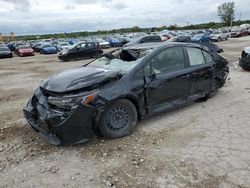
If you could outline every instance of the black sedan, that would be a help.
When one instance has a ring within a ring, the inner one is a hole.
[[[218,89],[224,85],[228,72],[228,62],[216,53],[210,51],[207,47],[196,44],[188,43],[170,43],[162,45],[162,43],[151,43],[121,49],[109,54],[103,56],[80,68],[68,70],[53,76],[42,82],[24,109],[24,115],[29,125],[41,135],[44,139],[53,144],[57,145],[62,144],[81,143],[93,137],[93,135],[97,134],[107,138],[115,138],[122,137],[129,134],[135,129],[137,121],[159,113],[183,106],[194,101],[204,101],[215,95]]]
[[[103,52],[103,51],[99,45],[93,42],[82,42],[84,43],[79,43],[73,46],[68,49],[64,50],[60,52],[58,58],[63,61],[68,61],[72,60],[85,58],[90,57],[90,58],[94,57],[97,58],[101,56]]]
[[[7,47],[1,46],[0,49],[0,58],[9,58],[13,57],[11,50],[6,46]]]

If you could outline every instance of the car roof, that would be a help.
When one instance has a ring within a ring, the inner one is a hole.
[[[122,50],[130,50],[135,49],[133,50],[139,49],[137,50],[142,49],[154,49],[165,46],[165,47],[170,46],[178,45],[179,47],[179,45],[186,46],[198,47],[202,48],[202,46],[198,44],[192,43],[187,43],[175,42],[171,42],[165,41],[167,42],[161,42],[145,43],[137,44],[122,48],[124,49]]]

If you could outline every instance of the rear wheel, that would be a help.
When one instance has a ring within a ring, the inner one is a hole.
[[[107,138],[117,138],[125,136],[131,133],[134,129],[136,125],[137,121],[137,112],[135,106],[130,101],[125,99],[121,99],[116,101],[108,106],[106,108],[100,119],[100,120],[98,124],[98,130],[100,131],[101,135]]]
[[[101,57],[101,52],[96,52],[96,54],[94,56],[95,60],[96,59]]]

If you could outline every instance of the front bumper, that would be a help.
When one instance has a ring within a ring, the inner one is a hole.
[[[0,54],[0,58],[11,58],[12,57],[12,53],[8,53],[4,54]]]
[[[69,112],[61,110],[59,111],[52,108],[47,102],[47,98],[42,92],[40,88],[35,91],[34,96],[29,100],[24,110],[24,116],[30,126],[37,132],[38,132],[41,137],[48,142],[54,145],[63,145],[68,144],[81,143],[86,141],[93,137],[94,133],[93,128],[93,118],[96,110],[95,107],[87,107],[80,105],[75,109]]]
[[[20,52],[20,54],[19,52],[20,56],[34,56],[34,52]]]

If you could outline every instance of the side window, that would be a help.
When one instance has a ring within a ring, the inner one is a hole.
[[[206,63],[211,63],[213,61],[212,57],[208,52],[204,51],[203,52],[204,56],[206,61]]]
[[[147,63],[144,67],[144,72],[146,78],[147,76],[147,78],[151,76],[151,68],[150,63]]]
[[[158,36],[153,36],[149,38],[149,42],[160,42],[161,40],[162,39]]]
[[[152,71],[156,74],[166,73],[168,72],[180,70],[184,68],[185,68],[184,60],[184,56],[183,52],[182,47],[172,47],[163,50],[154,56],[151,60]]]
[[[205,64],[205,60],[201,50],[199,48],[195,48],[187,47],[188,56],[189,56],[190,65],[193,66],[204,64]]]
[[[80,45],[80,48],[85,48],[86,47],[86,43],[84,43]]]
[[[94,44],[92,43],[87,43],[86,47],[89,48],[95,47],[94,46]]]

